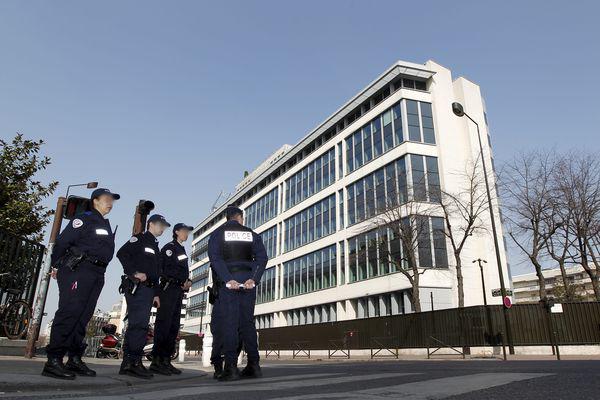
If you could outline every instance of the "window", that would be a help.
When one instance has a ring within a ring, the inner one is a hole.
[[[272,258],[276,256],[277,226],[273,226],[260,234],[267,253],[268,258]]]
[[[335,260],[336,254],[336,245],[334,245],[318,250],[284,263],[283,267],[284,283],[284,297],[288,297],[311,292],[322,289],[326,289],[336,285],[335,273],[335,261],[330,260]],[[291,287],[290,277],[293,273],[294,279],[294,288]]]
[[[402,103],[405,102],[406,116],[408,128],[408,137],[411,141],[435,144],[435,136],[433,124],[432,104],[414,100],[404,99],[394,105],[363,126],[345,139],[346,153],[346,173],[352,172],[371,160],[380,156],[405,141],[402,112],[403,108]]]
[[[284,314],[288,325],[300,325],[327,322],[336,322],[336,303],[329,303],[320,305],[285,311]]]
[[[258,285],[256,291],[256,304],[258,304],[273,301],[275,300],[276,276],[276,267],[272,267],[266,269],[262,277],[261,281]]]
[[[335,149],[332,148],[286,180],[286,186],[288,190],[285,197],[286,201],[286,209],[290,208],[330,185],[335,181]]]
[[[246,225],[252,229],[254,229],[275,217],[278,213],[277,207],[278,187],[277,187],[253,203],[246,207],[244,220]]]
[[[288,236],[286,239],[286,247],[285,251],[289,251],[319,239],[336,231],[335,193],[292,216],[284,221],[288,229]]]

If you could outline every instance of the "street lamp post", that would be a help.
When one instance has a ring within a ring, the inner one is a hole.
[[[65,198],[68,199],[70,188],[74,187],[85,186],[89,189],[97,188],[98,184],[98,182],[90,182],[86,183],[69,185],[68,185],[66,194]]]
[[[496,228],[494,210],[492,205],[492,201],[486,164],[483,148],[479,124],[465,112],[463,107],[459,102],[454,102],[452,105],[452,110],[455,115],[459,117],[466,116],[470,121],[474,123],[477,129],[477,133],[481,157],[485,183],[492,230],[498,271],[503,302],[507,294],[504,279],[501,260],[500,249]],[[508,343],[510,354],[514,354],[514,348],[512,344],[512,336],[507,312],[507,308],[503,305],[503,312]]]
[[[487,261],[479,258],[480,259],[473,260],[473,263],[477,262],[479,266],[481,274],[482,286],[483,296],[484,306],[487,306],[486,290],[485,285],[485,281],[484,276],[483,267],[482,263],[487,263]]]

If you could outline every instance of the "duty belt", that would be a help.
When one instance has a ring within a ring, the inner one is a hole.
[[[84,261],[86,261],[94,265],[105,268],[107,267],[108,263],[91,256],[85,256]]]
[[[248,272],[252,271],[252,267],[244,266],[229,266],[227,267],[230,273],[241,272]]]

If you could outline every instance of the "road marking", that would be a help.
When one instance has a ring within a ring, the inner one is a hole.
[[[401,398],[405,400],[430,400],[439,399],[508,384],[515,382],[549,376],[554,374],[536,373],[484,373],[480,374],[467,375],[413,382],[404,384],[350,392],[344,392],[283,397],[271,400],[297,400],[320,399],[356,399],[377,400],[393,398]]]
[[[123,400],[121,399],[159,400],[179,397],[182,396],[196,396],[213,393],[223,393],[286,390],[308,386],[313,387],[348,383],[353,382],[380,379],[386,379],[412,375],[418,375],[413,373],[382,373],[378,374],[353,375],[338,377],[331,377],[333,374],[327,374],[327,378],[318,378],[307,381],[310,375],[299,375],[294,380],[293,376],[269,378],[273,381],[265,382],[268,378],[255,381],[247,380],[243,380],[231,383],[221,383],[214,385],[207,385],[174,389],[131,394],[124,394],[104,396],[78,397],[78,400]],[[284,378],[284,381],[278,381]]]

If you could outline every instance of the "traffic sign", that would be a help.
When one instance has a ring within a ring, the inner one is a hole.
[[[505,298],[504,296],[503,302],[504,306],[509,309],[512,307],[512,302],[510,298],[511,297],[506,296]]]
[[[494,297],[498,297],[502,296],[502,292],[501,289],[493,289],[492,292],[492,296]],[[513,295],[513,291],[510,289],[506,289],[506,294],[507,296],[511,296]]]

